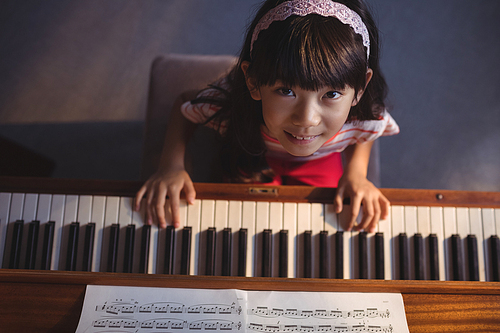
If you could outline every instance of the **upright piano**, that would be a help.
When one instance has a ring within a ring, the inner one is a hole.
[[[274,187],[231,184],[195,184],[197,199],[193,206],[181,201],[182,227],[162,229],[145,224],[145,211],[132,211],[133,196],[141,184],[137,182],[20,178],[0,178],[0,332],[68,332],[76,329],[87,284],[104,285],[262,290],[363,292],[402,292],[410,332],[500,332],[500,193],[433,190],[381,189],[392,204],[389,219],[380,222],[376,233],[349,232],[342,229],[343,214],[335,214],[331,203],[336,189],[299,186]]]

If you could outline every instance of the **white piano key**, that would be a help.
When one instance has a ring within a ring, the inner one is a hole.
[[[4,255],[7,251],[6,250],[6,244],[7,232],[9,221],[9,213],[11,202],[12,193],[1,192],[0,195],[0,267],[5,267],[3,266],[4,260]]]
[[[414,235],[418,232],[417,219],[417,211],[416,206],[405,206],[404,212],[405,216],[405,231],[407,235],[408,239],[408,245],[409,261],[410,259],[409,265],[410,269],[409,273],[409,277],[411,280],[415,279],[415,262],[414,239]]]
[[[228,222],[227,227],[231,229],[231,246],[231,276],[237,276],[238,270],[238,242],[239,230],[242,224],[242,201],[229,200],[229,205]]]
[[[470,233],[469,212],[468,208],[464,207],[457,207],[456,212],[456,219],[457,224],[456,229],[460,238],[461,250],[460,256],[461,254],[463,261],[463,266],[458,268],[462,270],[462,275],[464,279],[468,280],[468,265],[467,242],[467,237]]]
[[[296,268],[297,258],[295,249],[296,249],[298,237],[297,236],[297,204],[292,202],[287,202],[283,204],[283,229],[288,231],[288,270],[287,277],[292,278],[296,272]]]
[[[146,209],[146,205],[141,205],[139,211],[132,210],[132,221],[131,223],[135,225],[135,236],[134,255],[134,259],[132,271],[134,273],[139,273],[140,269],[141,259],[142,233],[144,231],[143,227],[145,224],[146,219],[145,218]],[[151,238],[150,240],[150,247],[151,245]]]
[[[67,195],[64,207],[63,223],[61,245],[59,259],[59,270],[65,270],[66,268],[67,249],[68,245],[69,233],[70,224],[73,222],[77,222],[78,200],[78,195]]]
[[[228,212],[229,202],[225,200],[216,200],[215,206],[215,210],[214,227],[216,228],[216,232],[215,269],[215,275],[219,276],[222,275],[222,261],[223,239],[223,229],[227,226],[228,216]]]
[[[492,277],[491,262],[491,254],[490,250],[489,241],[490,237],[496,234],[496,227],[495,222],[494,209],[488,208],[482,208],[483,234],[483,246],[485,266],[485,275],[486,281],[493,281]]]
[[[437,236],[438,241],[439,275],[439,280],[444,281],[446,277],[444,249],[444,240],[443,211],[442,207],[430,207],[431,221],[431,232]]]
[[[55,222],[54,229],[54,238],[52,254],[51,265],[51,270],[64,270],[64,266],[59,266],[60,258],[60,254],[63,250],[62,238],[64,223],[64,213],[66,197],[65,195],[53,195],[51,209],[50,220]]]
[[[79,198],[78,208],[77,215],[77,220],[80,224],[79,231],[78,247],[77,254],[77,263],[76,270],[78,271],[82,269],[83,261],[83,257],[85,238],[85,234],[87,223],[91,222],[92,210],[92,201],[93,199],[91,195],[80,195]]]
[[[201,275],[202,273],[198,271],[198,265],[195,264],[199,262],[200,248],[200,237],[201,231],[200,227],[201,221],[201,210],[202,200],[196,199],[193,205],[188,205],[187,218],[187,226],[191,227],[192,235],[192,240],[190,258],[190,274]]]
[[[125,243],[127,226],[132,223],[133,202],[133,198],[129,197],[120,197],[119,199],[118,222],[120,226],[119,237],[118,255],[117,268],[117,272],[123,272],[124,267],[125,251]]]
[[[428,238],[431,232],[430,213],[430,207],[422,206],[417,206],[417,216],[418,232],[422,235],[424,246],[423,251],[424,259],[425,257],[424,264],[424,276],[426,280],[430,280],[430,272],[429,255]]]
[[[393,270],[392,259],[394,256],[392,244],[392,240],[393,236],[392,231],[392,219],[391,210],[389,210],[388,217],[384,220],[380,221],[378,225],[378,232],[383,233],[384,247],[384,280],[389,280],[394,276]]]
[[[334,208],[334,204],[325,204],[325,226],[324,230],[328,232],[328,253],[330,266],[329,275],[330,279],[335,277],[335,267],[336,265],[335,260],[336,256],[335,247],[335,235],[338,230],[338,218]]]
[[[104,225],[103,242],[101,252],[101,261],[100,272],[107,272],[108,268],[109,243],[110,237],[110,230],[112,225],[118,223],[119,206],[119,202],[120,198],[116,196],[106,196],[106,203],[104,219]]]
[[[401,250],[399,246],[399,241],[398,237],[401,233],[405,233],[404,216],[404,206],[395,205],[391,207],[392,231],[392,243],[393,255],[392,259],[393,271],[393,275],[392,279],[400,279],[400,256]]]
[[[247,229],[247,249],[246,272],[246,276],[249,277],[254,276],[254,272],[256,253],[255,247],[256,241],[256,229],[255,225],[256,221],[256,203],[251,201],[244,201],[242,204],[242,222],[241,227]]]
[[[353,263],[354,259],[354,255],[353,250],[354,246],[352,243],[351,232],[347,231],[344,226],[349,225],[350,213],[350,206],[344,204],[343,210],[338,215],[339,231],[343,231],[343,266],[343,279],[350,279],[354,278],[354,267]]]
[[[202,200],[201,211],[201,221],[200,225],[201,231],[199,245],[200,243],[199,250],[200,248],[199,254],[198,271],[200,275],[205,275],[206,271],[206,259],[207,239],[206,241],[207,233],[207,228],[214,227],[215,221],[215,200]]]
[[[296,255],[297,259],[295,276],[299,278],[304,278],[304,231],[312,231],[311,220],[311,203],[297,203],[297,230],[298,238],[297,240],[298,244],[296,248]]]
[[[453,280],[453,256],[451,243],[451,239],[452,235],[457,233],[456,228],[456,211],[454,207],[443,207],[443,216],[444,246],[445,266],[446,280]]]
[[[320,278],[320,267],[319,263],[320,253],[320,232],[324,230],[324,208],[323,204],[319,203],[311,203],[311,217],[312,239],[312,278]]]
[[[165,270],[164,263],[165,259],[166,243],[166,228],[162,228],[158,227],[155,231],[156,231],[155,244],[156,251],[155,262],[156,274],[164,274]],[[164,208],[164,215],[166,222],[167,226],[172,225],[172,218],[169,200],[167,198]],[[175,250],[176,241],[177,239],[176,235],[174,235],[174,256],[178,254]],[[157,225],[157,222],[153,222],[154,225]]]
[[[262,233],[264,229],[269,229],[269,202],[256,202],[256,244],[254,244],[256,256],[254,272],[255,276],[259,277],[262,276],[262,264],[263,252]]]
[[[182,247],[183,229],[187,226],[188,206],[187,202],[184,198],[179,201],[179,207],[180,227],[175,229],[175,248],[174,253],[175,257],[174,264],[174,274],[181,274],[182,252]],[[165,238],[160,241],[165,243]],[[193,242],[192,238],[190,242]]]
[[[94,245],[92,261],[92,272],[101,272],[101,255],[103,247],[104,237],[104,221],[105,217],[106,197],[104,196],[93,196],[92,201],[92,207],[91,222],[95,223]]]
[[[271,202],[269,208],[269,227],[272,231],[272,249],[271,247],[272,255],[272,272],[271,277],[279,277],[279,266],[280,258],[279,254],[280,240],[280,232],[283,228],[283,202]]]
[[[149,257],[148,270],[148,274],[155,274],[160,273],[157,268],[158,258],[158,246],[160,239],[159,233],[160,229],[156,223],[151,224],[150,235],[150,249],[148,259]]]
[[[50,215],[52,199],[52,195],[48,194],[40,194],[39,197],[37,209],[36,220],[40,221],[39,234],[36,259],[35,269],[41,269],[41,265],[42,257],[45,228],[46,223],[50,220]]]

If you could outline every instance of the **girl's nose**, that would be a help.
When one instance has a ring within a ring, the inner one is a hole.
[[[319,112],[317,110],[317,106],[313,103],[310,102],[306,103],[302,103],[297,105],[292,116],[292,122],[294,125],[306,128],[309,127],[313,127],[319,125],[321,121],[321,117]]]

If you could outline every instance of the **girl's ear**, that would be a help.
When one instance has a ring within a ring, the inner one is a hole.
[[[366,74],[366,84],[364,89],[358,92],[358,93],[355,99],[353,100],[352,105],[353,106],[357,105],[357,104],[361,98],[368,84],[371,80],[373,76],[373,70],[369,68],[368,67]]]
[[[243,61],[241,65],[241,68],[245,76],[245,78],[246,84],[252,98],[257,101],[261,99],[260,90],[258,89],[254,78],[248,76],[247,73],[248,69],[251,63],[247,61]]]

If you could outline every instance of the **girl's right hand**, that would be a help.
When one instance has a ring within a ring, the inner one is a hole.
[[[180,227],[180,215],[179,211],[180,203],[180,192],[184,190],[187,202],[193,205],[196,195],[193,183],[188,173],[184,169],[172,172],[158,172],[149,178],[136,194],[134,205],[134,210],[139,211],[142,199],[146,194],[146,223],[150,225],[156,221],[159,227],[164,228],[168,225],[165,217],[166,203],[168,194],[172,220],[172,224],[175,228]]]

